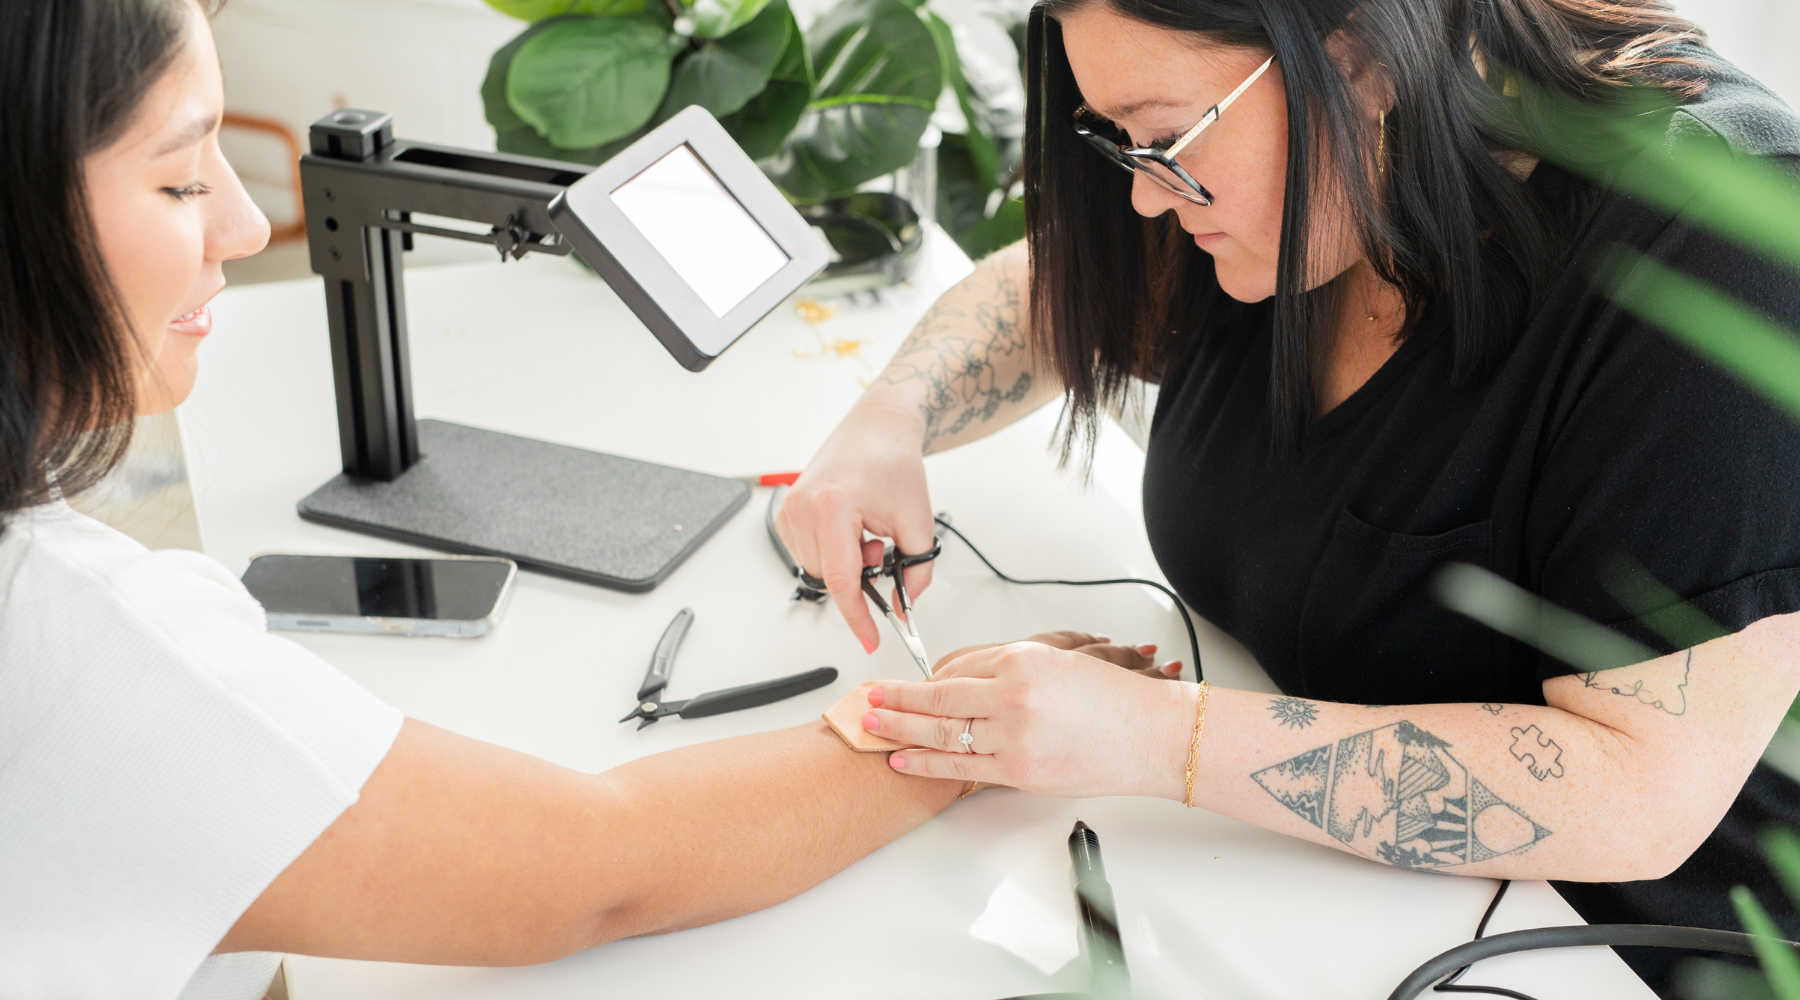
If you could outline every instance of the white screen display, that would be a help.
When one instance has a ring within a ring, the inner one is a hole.
[[[716,316],[722,317],[782,268],[790,259],[702,162],[688,145],[682,144],[610,193],[616,205]]]

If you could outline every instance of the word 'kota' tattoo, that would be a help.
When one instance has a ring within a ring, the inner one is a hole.
[[[1496,703],[1484,703],[1478,707],[1490,714],[1497,715],[1504,709],[1505,705]]]
[[[971,424],[992,419],[1003,404],[1020,402],[1029,395],[1033,382],[1030,370],[1020,371],[1010,386],[1000,384],[1002,361],[1028,352],[1029,344],[1022,318],[1022,293],[1014,277],[1003,272],[996,275],[992,300],[978,303],[971,310],[941,300],[928,311],[881,376],[893,385],[916,379],[926,384],[927,396],[920,409],[927,425],[922,445],[927,453],[939,438],[957,434]],[[971,327],[980,332],[972,336],[964,331]]]
[[[1608,691],[1614,694],[1629,697],[1673,715],[1684,715],[1687,705],[1685,690],[1689,679],[1693,651],[1688,649],[1684,658],[1666,657],[1638,665],[1578,675],[1587,688]]]
[[[1517,808],[1496,796],[1449,752],[1449,743],[1404,720],[1327,744],[1252,774],[1253,779],[1286,807],[1361,855],[1401,867],[1431,870],[1480,861],[1524,850],[1552,833]]]
[[[1549,740],[1538,726],[1533,725],[1525,729],[1514,727],[1509,731],[1514,738],[1510,751],[1515,758],[1525,763],[1533,777],[1540,781],[1549,777],[1560,778],[1565,773],[1560,761],[1563,749],[1556,742]]]
[[[1302,699],[1287,697],[1277,697],[1271,701],[1269,708],[1274,719],[1283,727],[1305,728],[1317,720],[1319,710],[1312,704]]]

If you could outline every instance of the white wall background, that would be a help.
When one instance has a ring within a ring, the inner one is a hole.
[[[1713,48],[1770,87],[1792,107],[1800,110],[1800,0],[1675,0],[1677,12],[1708,30]]]

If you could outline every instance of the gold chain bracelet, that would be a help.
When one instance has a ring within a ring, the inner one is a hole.
[[[1203,734],[1205,713],[1210,690],[1209,684],[1203,680],[1198,683],[1196,718],[1188,750],[1185,771],[1185,786],[1184,805],[1188,808],[1194,808],[1193,795],[1195,778],[1197,774],[1200,742]]]

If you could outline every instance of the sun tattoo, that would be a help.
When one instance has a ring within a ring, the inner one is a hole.
[[[1271,701],[1269,708],[1274,718],[1280,725],[1297,729],[1304,728],[1316,721],[1318,717],[1318,710],[1313,704],[1301,699],[1289,697],[1278,697]]]

